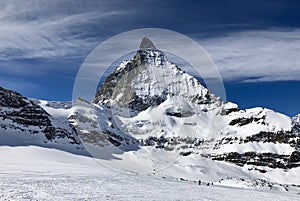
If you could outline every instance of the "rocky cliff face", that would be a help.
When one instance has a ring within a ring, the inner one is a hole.
[[[43,108],[36,104],[34,100],[29,99],[16,92],[9,90],[0,87],[0,130],[1,128],[0,137],[0,143],[8,145],[18,145],[39,144],[53,142],[63,143],[78,144],[77,145],[81,143],[75,132],[71,127],[61,126],[56,126],[52,116],[47,113]]]

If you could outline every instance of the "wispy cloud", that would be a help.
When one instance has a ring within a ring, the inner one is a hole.
[[[291,80],[300,80],[300,29],[292,29],[290,30],[279,30],[257,31],[248,31],[230,34],[224,37],[212,38],[201,40],[200,42],[214,60],[224,79],[229,80],[242,80],[246,82],[276,81]]]
[[[141,14],[150,4],[137,5],[135,9],[134,4],[122,1],[110,1],[106,0],[98,1],[60,0],[55,0],[51,1],[45,0],[30,0],[21,3],[16,0],[2,0],[0,4],[0,62],[2,62],[2,72],[10,70],[3,68],[3,62],[7,61],[9,62],[22,59],[49,59],[60,60],[74,58],[84,58],[94,48],[106,38],[115,34],[111,34],[109,30],[113,27],[114,29],[122,31],[118,26],[128,26],[119,21],[121,15],[130,18],[135,27],[144,27],[149,24],[149,26],[156,24],[149,20],[145,25],[143,20],[154,15],[150,12],[144,16],[135,16]],[[279,30],[273,29],[264,31],[253,31],[227,32],[225,36],[218,34],[209,35],[208,33],[203,35],[208,36],[198,39],[199,44],[203,46],[215,62],[224,80],[242,80],[245,82],[253,82],[287,80],[300,80],[300,29]],[[16,65],[15,70],[21,73],[29,73],[30,69],[21,68]],[[163,18],[162,13],[158,12],[155,20],[160,18],[167,24],[168,19]],[[203,33],[195,33],[195,29],[191,29],[191,36],[202,35]],[[152,7],[157,8],[155,3]],[[183,46],[184,52],[187,48]],[[105,23],[105,27],[100,25]]]
[[[126,12],[121,10],[110,8],[110,4],[104,1],[97,7],[97,11],[93,8],[93,4],[84,4],[79,1],[31,1],[21,3],[17,1],[2,1],[0,5],[2,9],[0,13],[0,60],[27,59],[37,58],[76,57],[83,55],[83,52],[90,51],[92,46],[93,47],[100,42],[94,36],[84,36],[82,26],[92,22],[101,22],[101,20],[106,20],[118,15],[126,14]]]

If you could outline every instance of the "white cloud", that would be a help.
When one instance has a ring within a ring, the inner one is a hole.
[[[207,51],[213,59],[220,71],[224,80],[231,80],[242,79],[246,82],[275,81],[290,80],[300,80],[300,29],[293,29],[291,30],[279,30],[257,31],[252,31],[233,33],[223,37],[206,39],[199,42]]]
[[[85,1],[67,0],[55,0],[51,1],[45,0],[30,0],[21,3],[16,0],[2,0],[0,4],[0,61],[12,61],[18,59],[34,59],[41,58],[45,59],[84,58],[95,47],[102,41],[101,37],[101,33],[108,34],[103,25],[103,30],[97,30],[94,34],[88,35],[90,30],[85,29],[91,26],[98,25],[104,22],[111,21],[117,16],[129,14],[132,10],[124,9],[121,5],[125,3],[121,1],[91,1],[87,4]],[[231,33],[221,37],[220,36],[208,38],[199,39],[199,42],[214,60],[221,73],[223,79],[228,80],[242,79],[246,82],[252,82],[286,80],[300,80],[300,29],[285,30],[249,31]],[[186,50],[184,44],[181,48]],[[112,23],[110,26],[117,26]],[[21,69],[19,73],[24,73]]]
[[[28,1],[21,3],[18,1],[4,1],[0,3],[2,9],[0,12],[0,60],[9,60],[21,58],[38,58],[69,57],[77,57],[87,51],[99,43],[95,38],[81,37],[82,32],[73,33],[75,29],[89,22],[105,20],[117,15],[127,14],[123,11],[114,9],[114,11],[106,8],[110,5],[104,1],[96,11],[92,4],[89,6],[85,6],[78,1]]]

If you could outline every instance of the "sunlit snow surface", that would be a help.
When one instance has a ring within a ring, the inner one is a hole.
[[[30,146],[26,147],[16,147],[0,146],[0,200],[245,200],[277,200],[284,201],[299,200],[298,189],[290,187],[288,192],[279,186],[270,191],[268,188],[255,188],[247,187],[243,181],[233,179],[221,181],[221,183],[215,182],[213,186],[208,186],[204,182],[200,187],[197,182],[180,180],[173,178],[162,178],[162,176],[151,174],[127,174],[115,172],[102,166],[94,159],[57,150]]]

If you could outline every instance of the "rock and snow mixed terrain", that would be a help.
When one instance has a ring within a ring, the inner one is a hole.
[[[78,149],[83,149],[81,142],[76,133],[72,128],[67,120],[70,109],[66,108],[59,103],[49,105],[51,102],[40,101],[27,98],[16,92],[0,87],[0,145],[19,146],[30,145],[34,145],[59,148],[65,150],[73,149],[75,152]]]
[[[300,124],[300,114],[296,115],[294,118],[293,116],[293,122],[294,120],[295,124]]]
[[[104,200],[123,199],[122,195],[132,184],[135,189],[145,190],[149,182],[159,185],[170,185],[174,191],[179,188],[188,195],[186,199],[194,200],[194,196],[200,196],[199,189],[206,195],[208,200],[220,199],[224,192],[230,200],[236,199],[229,193],[225,193],[228,189],[243,196],[254,191],[244,191],[220,186],[235,186],[279,190],[297,192],[300,181],[300,116],[292,118],[265,108],[256,108],[240,110],[236,104],[222,101],[202,85],[197,79],[183,71],[168,60],[164,52],[157,49],[149,39],[144,38],[137,53],[131,60],[122,62],[106,79],[91,102],[79,98],[73,102],[53,102],[26,98],[15,92],[0,87],[0,145],[17,146],[33,145],[58,149],[85,156],[77,156],[58,151],[33,147],[0,147],[0,154],[12,156],[2,158],[0,173],[6,177],[8,181],[0,183],[0,198],[16,198],[41,199],[53,194],[46,191],[48,185],[53,191],[68,192],[67,198],[85,198],[84,196],[61,187],[58,183],[65,177],[67,187],[76,182],[85,193],[92,192],[94,186],[102,185],[110,176],[109,186],[98,187],[98,191],[92,193],[90,198],[105,195]],[[130,173],[131,176],[123,175],[93,164],[92,159],[87,157],[90,153],[99,163],[117,171]],[[200,179],[204,182],[217,182],[218,186],[209,190],[194,184]],[[30,153],[38,157],[33,160],[16,162],[14,158],[21,155],[20,150],[26,159]],[[23,192],[28,191],[38,192],[34,190],[37,184],[45,182],[45,186],[40,187],[41,193],[34,195]],[[129,200],[142,198],[146,199],[147,193],[136,196],[128,194]],[[255,192],[269,200],[269,193]],[[168,200],[176,199],[181,195],[173,194]],[[281,200],[291,198],[279,193]],[[59,166],[57,175],[51,168]],[[161,199],[163,195],[157,194],[155,199]],[[136,188],[138,182],[145,187]],[[41,159],[47,154],[50,160]],[[19,176],[28,170],[28,175]],[[42,176],[39,180],[34,174]],[[9,191],[10,187],[18,190]],[[182,178],[179,182],[173,179]],[[137,176],[131,174],[144,173]],[[112,189],[117,194],[111,194]],[[27,182],[26,177],[32,178]],[[23,167],[23,163],[30,165]],[[86,170],[92,171],[89,175]],[[18,176],[13,175],[15,170]],[[191,187],[192,193],[188,192]]]
[[[106,146],[117,147],[122,150],[132,146],[134,151],[142,153],[144,149],[151,149],[171,155],[183,156],[198,155],[214,160],[225,161],[256,171],[266,172],[278,168],[286,171],[300,166],[300,157],[299,150],[300,146],[299,129],[299,124],[287,116],[265,108],[254,108],[241,111],[236,104],[222,101],[207,89],[194,77],[186,73],[169,61],[164,53],[156,48],[149,39],[143,39],[140,48],[131,60],[122,62],[113,73],[109,75],[98,91],[92,103],[78,100],[74,110],[76,114],[70,117],[81,138],[85,138],[84,142],[100,147]],[[96,134],[101,141],[94,141],[95,135],[95,125],[99,126],[101,131]],[[91,139],[87,139],[87,135],[92,135],[87,131],[91,129],[93,135]],[[87,124],[87,119],[91,119],[90,125]],[[95,115],[91,118],[91,111]],[[76,108],[82,112],[76,112]]]

